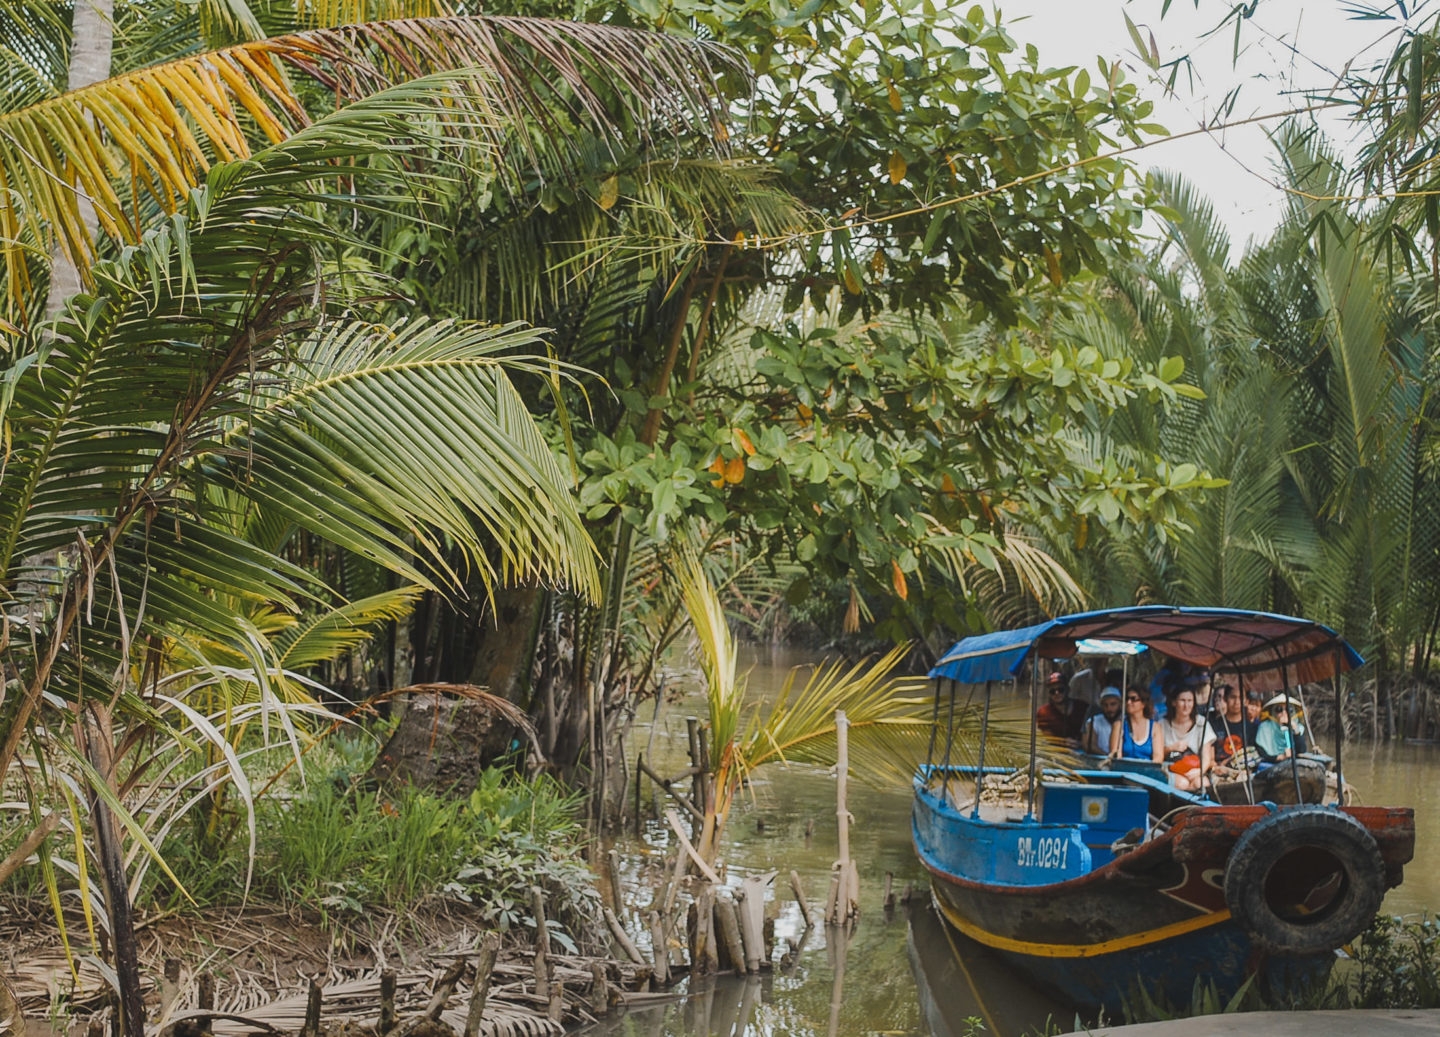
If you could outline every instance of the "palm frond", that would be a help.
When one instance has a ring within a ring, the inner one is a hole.
[[[23,298],[28,288],[20,243],[26,235],[46,248],[55,247],[85,272],[97,249],[81,217],[80,196],[90,199],[105,237],[130,244],[141,236],[131,199],[144,196],[164,212],[173,212],[213,163],[249,156],[253,130],[275,143],[311,121],[300,98],[288,85],[288,72],[316,80],[343,103],[443,71],[466,71],[443,83],[435,98],[453,100],[462,91],[468,107],[483,114],[471,131],[492,145],[542,168],[539,153],[562,154],[572,127],[595,128],[618,139],[648,139],[652,133],[710,133],[723,117],[712,92],[715,75],[734,62],[718,47],[598,25],[516,18],[424,18],[354,25],[259,40],[130,72],[98,84],[0,114],[0,187],[15,200],[0,210],[0,231],[12,302]]]

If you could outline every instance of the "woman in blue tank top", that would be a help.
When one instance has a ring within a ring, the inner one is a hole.
[[[1117,758],[1148,759],[1159,763],[1163,757],[1163,740],[1155,736],[1155,727],[1150,699],[1141,689],[1133,686],[1126,691],[1124,722],[1113,725],[1111,735],[1110,755]]]

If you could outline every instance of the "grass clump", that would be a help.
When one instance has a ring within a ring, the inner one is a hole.
[[[382,791],[351,782],[343,765],[328,775],[311,771],[309,784],[288,795],[263,799],[257,811],[257,844],[248,899],[314,911],[327,920],[361,916],[376,909],[405,913],[427,902],[467,903],[487,924],[503,930],[529,922],[530,886],[545,889],[560,943],[574,947],[563,931],[584,932],[592,928],[600,905],[591,872],[578,855],[583,833],[576,819],[577,797],[543,774],[532,781],[496,768],[486,769],[469,796],[456,798],[410,787]],[[182,846],[166,846],[164,853],[187,891],[201,905],[216,906],[239,902],[244,888],[246,864],[244,842],[236,840],[222,859],[199,859],[204,855]],[[182,898],[170,889],[170,905],[180,908]]]
[[[1251,977],[1229,998],[1222,997],[1212,981],[1196,979],[1190,1003],[1176,1005],[1136,984],[1122,1001],[1124,1023],[1134,1024],[1233,1012],[1342,1009],[1440,1009],[1440,923],[1425,914],[1417,918],[1379,915],[1351,946],[1325,982],[1293,983],[1278,990],[1274,981],[1262,986]]]
[[[1380,915],[1359,939],[1354,949],[1354,979],[1352,1005],[1359,1008],[1420,1009],[1440,1008],[1440,923],[1426,915],[1415,918]]]

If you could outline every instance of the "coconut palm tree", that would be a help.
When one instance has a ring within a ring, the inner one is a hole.
[[[37,73],[31,93],[11,93],[0,154],[9,310],[2,409],[8,449],[0,527],[0,579],[7,593],[5,662],[20,684],[5,702],[0,780],[17,764],[34,789],[65,768],[86,776],[96,817],[115,815],[135,846],[164,862],[125,801],[158,756],[131,752],[161,736],[214,750],[201,780],[205,796],[226,779],[245,789],[244,765],[215,720],[176,695],[175,670],[208,669],[193,686],[242,685],[260,706],[246,715],[293,733],[283,702],[284,662],[354,645],[353,634],[276,636],[275,616],[339,604],[346,623],[394,617],[413,593],[405,588],[351,605],[293,543],[298,534],[393,573],[404,585],[452,595],[527,580],[596,593],[594,554],[571,501],[570,482],[510,378],[518,372],[551,384],[560,374],[531,328],[400,317],[368,300],[377,283],[369,211],[410,209],[421,226],[425,199],[456,178],[514,182],[528,166],[556,167],[571,125],[619,142],[713,125],[707,48],[588,25],[455,18],[298,33],[145,67],[62,94]],[[40,323],[51,250],[69,260],[86,288],[51,322]],[[119,832],[111,831],[102,867],[113,918],[128,901]],[[67,43],[57,30],[58,44],[25,52],[54,73]],[[43,796],[29,796],[32,826],[42,833],[55,823]],[[134,993],[133,971],[120,964],[122,986]]]
[[[1289,220],[1237,262],[1208,204],[1180,178],[1161,178],[1159,185],[1172,219],[1165,244],[1142,265],[1116,271],[1090,311],[1060,329],[1109,355],[1177,355],[1204,396],[1162,411],[1143,406],[1122,409],[1095,440],[1096,455],[1142,448],[1191,462],[1227,480],[1189,510],[1189,531],[1170,540],[1101,530],[1083,550],[1059,542],[1054,548],[1106,602],[1154,600],[1300,612],[1335,626],[1385,668],[1428,659],[1434,632],[1437,543],[1433,470],[1434,351],[1429,281],[1389,269],[1368,225],[1340,203],[1316,200],[1337,196],[1343,171],[1311,136],[1292,131],[1277,138],[1283,167],[1297,193]]]

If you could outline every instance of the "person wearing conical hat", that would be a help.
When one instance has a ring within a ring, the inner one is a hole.
[[[1296,743],[1297,736],[1303,736],[1303,727],[1298,714],[1300,702],[1283,693],[1275,696],[1265,703],[1261,722],[1256,733],[1256,744],[1265,760],[1269,762],[1275,762],[1293,757],[1298,750]]]

